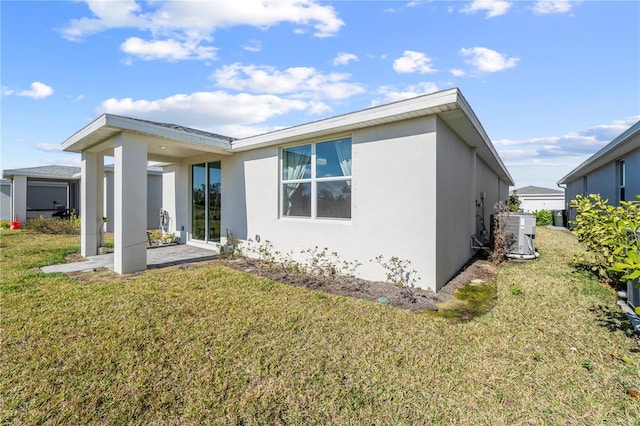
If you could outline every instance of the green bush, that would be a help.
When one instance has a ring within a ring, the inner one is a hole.
[[[10,227],[10,221],[8,220],[0,220],[0,229],[9,229]]]
[[[640,196],[635,196],[639,201],[622,201],[618,207],[607,204],[608,200],[596,194],[591,194],[585,197],[579,195],[571,202],[571,206],[576,208],[576,220],[571,223],[575,225],[573,230],[577,236],[579,241],[584,244],[590,256],[581,258],[578,262],[589,266],[591,270],[607,281],[612,282],[623,282],[640,277],[640,262],[637,257],[640,249],[640,239],[637,234],[640,229]]]
[[[538,226],[542,226],[551,225],[553,222],[553,213],[549,210],[543,210],[545,209],[534,212],[533,215],[535,216],[536,220],[536,225]]]
[[[42,216],[35,218],[27,219],[25,226],[25,228],[38,233],[49,234],[63,234],[72,235],[79,234],[81,221],[79,217],[72,213],[68,219],[53,218],[46,218]]]

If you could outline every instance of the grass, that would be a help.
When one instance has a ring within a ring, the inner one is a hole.
[[[289,424],[602,424],[633,425],[640,417],[640,400],[632,396],[640,392],[640,357],[637,341],[615,303],[615,294],[588,276],[570,267],[571,255],[580,250],[572,235],[539,227],[536,240],[542,257],[534,262],[502,267],[495,284],[496,304],[488,313],[462,323],[415,314],[375,303],[319,293],[258,278],[210,262],[187,270],[175,267],[121,277],[106,271],[81,274],[75,278],[60,274],[45,275],[34,268],[62,258],[64,254],[78,250],[79,237],[35,235],[22,231],[0,231],[2,266],[0,374],[1,424]]]

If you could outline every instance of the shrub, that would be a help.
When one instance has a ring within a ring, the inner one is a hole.
[[[608,200],[596,194],[591,194],[585,197],[577,196],[571,203],[571,207],[575,207],[577,213],[573,231],[589,253],[589,257],[582,257],[573,259],[579,263],[587,264],[592,271],[608,282],[619,282],[633,279],[640,276],[640,262],[638,262],[638,250],[640,250],[640,239],[637,234],[640,229],[640,196],[635,196],[639,201],[622,201],[618,207],[607,204]]]
[[[492,230],[493,234],[492,241],[492,246],[489,255],[489,260],[496,265],[499,265],[505,259],[505,255],[511,251],[515,243],[512,235],[509,231],[509,220],[510,208],[508,204],[504,202],[499,202],[494,206],[495,212],[493,217]]]
[[[378,255],[374,260],[386,270],[386,277],[387,281],[394,284],[402,289],[402,294],[412,303],[416,303],[417,300],[415,295],[416,283],[420,280],[415,269],[410,269],[411,262],[408,260],[401,259],[396,256],[393,256],[386,260],[382,255]]]
[[[509,196],[508,203],[508,210],[511,212],[516,212],[518,211],[520,207],[521,201],[517,194],[518,193],[515,189]]]
[[[0,220],[0,229],[9,229],[10,227],[10,221],[8,220]]]
[[[35,218],[27,219],[25,226],[25,228],[38,233],[49,234],[59,234],[76,235],[80,233],[80,229],[81,219],[73,211],[68,219],[54,218],[46,218],[42,216]]]
[[[543,210],[545,209],[534,212],[533,215],[535,216],[536,220],[536,225],[538,226],[542,226],[551,225],[553,222],[553,213],[549,210]]]

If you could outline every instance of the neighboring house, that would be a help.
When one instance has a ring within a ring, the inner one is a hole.
[[[80,184],[81,168],[65,166],[41,166],[35,167],[6,170],[2,172],[3,178],[1,182],[1,219],[23,221],[30,218],[59,216],[66,217],[72,212],[80,216]],[[150,167],[147,172],[147,228],[152,229],[159,227],[159,213],[162,206],[162,173],[161,169]],[[113,166],[104,166],[105,189],[104,198],[104,210],[101,215],[110,219],[106,227],[106,232],[113,232],[113,189],[114,179]]]
[[[610,204],[619,205],[620,201],[630,201],[635,200],[635,196],[640,194],[640,120],[568,174],[557,182],[566,185],[565,196],[565,207],[568,212],[568,220],[575,220],[576,213],[574,208],[569,208],[569,203],[578,195],[599,194],[604,198],[608,199]]]
[[[364,279],[385,280],[385,269],[370,260],[379,255],[409,260],[420,278],[419,286],[438,290],[474,255],[472,238],[486,238],[492,206],[499,200],[506,200],[513,180],[475,115],[458,89],[451,89],[243,139],[235,139],[180,126],[104,114],[63,142],[63,150],[82,153],[82,208],[83,212],[81,248],[83,256],[96,254],[103,187],[102,170],[105,155],[114,156],[114,271],[124,273],[146,269],[145,194],[146,161],[163,162],[163,206],[170,216],[169,231],[177,233],[184,242],[214,249],[228,242],[227,235],[240,240],[269,241],[275,250],[285,253],[318,247],[337,252],[343,260],[362,262],[356,273]]]
[[[565,203],[563,190],[553,189],[534,186],[528,186],[516,189],[511,192],[516,193],[521,203],[519,208],[525,212],[531,213],[542,210],[563,210]]]
[[[27,219],[42,216],[50,217],[54,214],[67,214],[73,210],[77,210],[79,206],[79,187],[78,183],[80,168],[65,166],[41,166],[26,168],[3,170],[2,177],[9,183],[5,188],[3,184],[2,203],[2,219],[9,220],[15,220],[23,222]]]
[[[12,220],[11,209],[11,191],[12,181],[8,179],[0,179],[0,220]]]
[[[162,199],[163,195],[162,186],[162,168],[156,167],[147,167],[147,184],[146,219],[147,229],[158,229],[160,226],[160,211],[162,208]],[[104,214],[109,220],[106,224],[106,232],[114,232],[114,203],[115,199],[114,194],[114,168],[112,164],[104,167],[105,184],[104,205],[105,207]]]

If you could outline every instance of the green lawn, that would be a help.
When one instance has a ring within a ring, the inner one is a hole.
[[[575,425],[594,424],[634,425],[640,420],[640,400],[629,395],[640,391],[640,348],[611,291],[569,265],[572,255],[580,250],[573,235],[539,227],[536,240],[542,257],[538,261],[504,266],[497,277],[497,306],[487,314],[464,324],[399,310],[380,304],[319,293],[258,278],[215,264],[190,269],[170,268],[121,277],[101,270],[72,279],[62,274],[43,275],[36,267],[62,260],[67,253],[78,251],[79,237],[35,235],[22,231],[0,231],[2,282],[0,309],[0,404],[2,424],[426,424],[504,425],[525,424]]]

